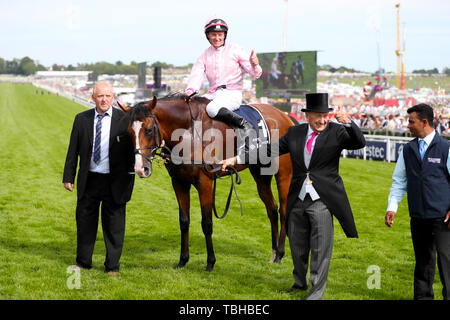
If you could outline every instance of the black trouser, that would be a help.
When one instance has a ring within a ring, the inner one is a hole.
[[[450,299],[450,231],[448,227],[448,223],[443,222],[444,218],[436,219],[431,219],[411,218],[411,232],[415,255],[416,262],[414,274],[414,299],[434,299],[433,284],[436,265],[436,251],[437,253],[437,260],[440,277],[443,287],[443,298],[446,300]]]
[[[85,191],[81,198],[77,201],[76,217],[77,227],[77,256],[76,261],[79,266],[89,269],[92,267],[92,257],[94,249],[98,227],[99,209],[101,202],[101,218],[103,234],[106,248],[106,258],[104,263],[106,272],[113,271],[118,271],[120,266],[119,262],[122,251],[125,232],[125,218],[126,204],[116,204],[113,199],[108,174],[89,173]]]

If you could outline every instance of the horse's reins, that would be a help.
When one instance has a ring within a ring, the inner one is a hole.
[[[221,178],[216,174],[215,175],[213,185],[213,192],[212,207],[215,215],[218,219],[222,219],[226,216],[229,209],[232,193],[234,189],[234,191],[236,198],[240,204],[241,216],[243,215],[243,209],[242,204],[237,194],[236,188],[233,179],[233,174],[235,174],[236,184],[241,184],[241,178],[238,172],[234,167],[228,166],[227,169],[229,173],[231,182],[231,185],[226,204],[223,215],[220,217],[217,215],[215,203],[216,186],[216,182],[217,178]]]
[[[238,172],[234,167],[228,166],[227,169],[228,175],[230,175],[231,185],[223,215],[219,217],[215,205],[216,183],[217,178],[220,178],[217,172],[221,170],[221,166],[214,166],[208,163],[186,163],[183,165],[186,165],[203,168],[208,173],[214,174],[212,207],[215,215],[218,219],[223,219],[227,214],[230,204],[233,190],[240,205],[241,217],[243,214],[243,209],[242,204],[237,194],[235,184],[241,184],[241,178]],[[157,124],[155,115],[151,112],[144,117],[151,117],[153,120],[152,132],[156,132],[155,143],[154,145],[148,147],[136,148],[134,153],[141,156],[151,163],[153,162],[153,154],[159,156],[165,160],[173,163],[172,158],[171,151],[167,146],[163,145],[162,137],[159,126]],[[187,97],[186,101],[189,107],[191,120],[191,126],[198,136],[201,139],[194,125],[195,120],[189,100],[198,92],[195,92]],[[143,154],[140,150],[150,150],[150,157]],[[157,149],[166,149],[169,153],[167,154],[162,151],[158,153]],[[233,173],[235,176],[235,183],[233,180]]]
[[[197,133],[197,137],[198,137],[200,141],[202,140],[198,132],[195,128],[195,119],[193,115],[192,109],[190,103],[190,99],[199,92],[197,91],[194,92],[188,96],[185,100],[188,105],[190,113],[191,121],[191,126],[193,131]]]

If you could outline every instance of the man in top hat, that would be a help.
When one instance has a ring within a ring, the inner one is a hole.
[[[294,281],[291,291],[302,290],[307,290],[309,284],[307,277],[309,256],[311,252],[310,268],[311,288],[308,293],[307,299],[322,299],[326,284],[332,253],[334,229],[332,214],[337,218],[347,237],[354,238],[358,236],[352,212],[341,177],[339,175],[339,162],[342,149],[359,149],[365,147],[365,138],[357,125],[350,120],[344,111],[338,110],[335,114],[335,118],[340,123],[329,122],[329,113],[332,109],[328,107],[328,93],[323,93],[306,94],[306,108],[301,111],[306,113],[307,123],[290,127],[286,134],[271,147],[271,158],[290,152],[293,169],[293,174],[289,189],[286,212],[286,224],[294,267],[293,273]],[[223,169],[230,165],[241,163],[242,159],[236,157],[222,161]]]

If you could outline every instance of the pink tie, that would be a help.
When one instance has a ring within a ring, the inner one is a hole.
[[[312,144],[314,140],[317,135],[317,133],[315,132],[313,132],[311,137],[307,142],[307,149],[309,154],[311,154],[312,150],[311,151],[312,147]]]

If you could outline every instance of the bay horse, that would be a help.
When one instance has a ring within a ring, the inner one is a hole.
[[[133,138],[136,153],[135,172],[142,178],[150,177],[152,170],[152,163],[155,155],[159,151],[166,159],[171,157],[165,151],[173,151],[181,144],[180,140],[193,143],[194,159],[196,154],[211,156],[217,161],[235,155],[236,151],[234,144],[236,137],[233,130],[224,123],[211,119],[206,113],[205,107],[211,101],[203,97],[196,96],[191,99],[184,94],[172,94],[158,99],[154,96],[152,100],[145,102],[141,102],[132,107],[119,105],[124,111],[129,123],[129,130]],[[213,246],[212,236],[213,183],[215,175],[220,176],[228,174],[221,170],[213,173],[204,166],[204,159],[197,166],[193,160],[193,156],[188,154],[190,150],[183,150],[183,158],[191,161],[177,162],[172,159],[165,162],[177,200],[179,208],[179,223],[181,234],[181,250],[179,262],[176,268],[183,268],[189,259],[190,192],[192,185],[198,190],[202,216],[201,223],[206,242],[207,254],[207,262],[206,271],[211,272],[216,261]],[[286,236],[285,215],[287,196],[292,173],[292,167],[289,153],[276,159],[278,163],[278,171],[274,174],[277,184],[280,206],[279,211],[271,189],[271,182],[273,175],[261,174],[261,166],[257,164],[247,165],[237,165],[235,170],[239,171],[248,167],[256,183],[259,196],[265,205],[271,225],[272,249],[271,262],[280,263],[285,251],[285,240]],[[277,133],[280,138],[293,123],[287,115],[271,105],[258,104],[253,106],[262,114],[272,135]],[[225,139],[214,139],[225,153],[216,150],[220,148],[209,151],[198,131],[193,123],[200,123],[206,136],[208,129],[217,130]],[[278,210],[280,218],[280,233],[278,229]],[[226,136],[227,129],[233,133]],[[229,143],[232,139],[231,148]]]

